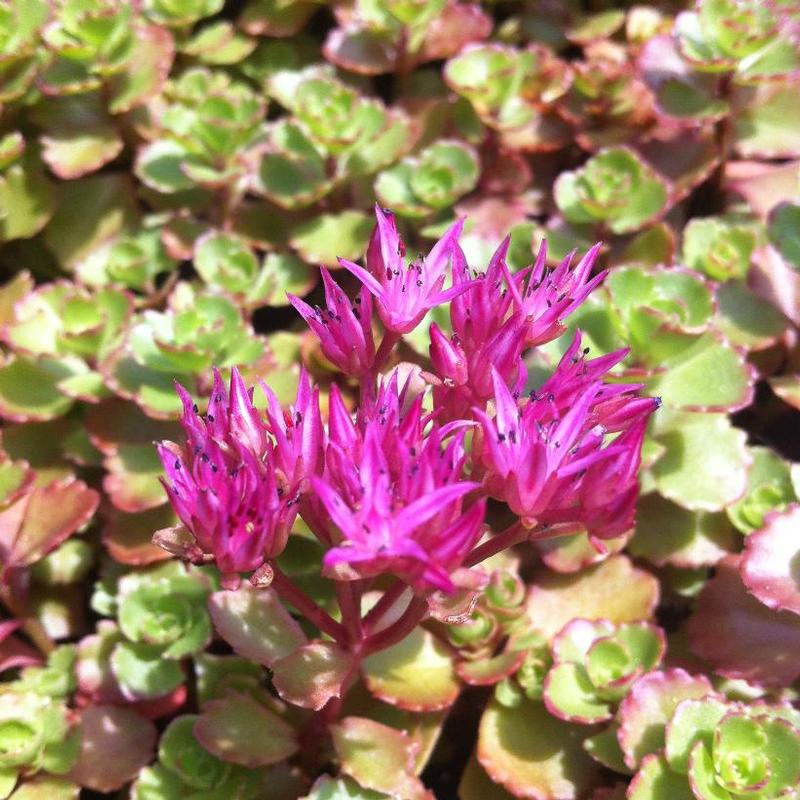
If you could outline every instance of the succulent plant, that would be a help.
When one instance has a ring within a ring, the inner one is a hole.
[[[655,627],[644,624],[631,624],[616,626],[606,621],[591,622],[577,619],[569,623],[553,640],[553,662],[544,684],[544,700],[551,714],[570,721],[589,724],[610,719],[615,705],[620,701],[638,678],[657,667],[665,649],[663,634]]]
[[[675,708],[666,727],[664,752],[645,755],[631,785],[630,797],[649,798],[661,787],[660,791],[684,792],[700,799],[736,796],[774,798],[790,795],[797,785],[797,753],[800,749],[797,712],[790,707],[765,705],[750,707],[708,696],[704,698],[683,700]]]
[[[82,793],[153,800],[389,798],[672,800],[795,798],[800,628],[796,414],[800,408],[799,15],[795,0],[707,0],[658,5],[450,0],[139,0],[9,0],[0,4],[0,612],[0,795],[19,800],[74,800]]]

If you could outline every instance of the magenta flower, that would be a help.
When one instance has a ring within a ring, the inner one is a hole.
[[[571,265],[574,253],[570,253],[553,271],[549,270],[546,261],[546,241],[540,247],[535,264],[528,269],[511,276],[503,259],[502,266],[506,272],[508,286],[514,302],[515,312],[523,326],[525,346],[530,347],[541,345],[558,337],[566,330],[563,320],[582,304],[587,297],[606,278],[606,270],[589,279],[601,247],[599,243],[594,245],[573,269]]]
[[[267,398],[267,417],[269,429],[275,440],[272,458],[278,479],[288,495],[295,496],[308,490],[308,477],[321,473],[324,449],[324,432],[319,406],[319,389],[312,386],[306,369],[301,368],[296,401],[285,412],[273,391],[261,381],[261,386]]]
[[[212,557],[230,586],[238,581],[238,573],[255,570],[267,559],[275,557],[283,550],[296,514],[296,503],[288,496],[276,476],[272,445],[266,429],[238,372],[232,370],[230,398],[217,372],[207,414],[202,418],[183,387],[177,387],[185,408],[181,422],[188,439],[183,447],[171,442],[162,442],[158,449],[166,474],[163,483],[177,516],[195,539],[201,555]]]
[[[559,336],[565,329],[563,322],[604,278],[606,273],[589,278],[599,250],[599,244],[592,248],[573,270],[570,256],[551,272],[546,266],[546,248],[543,244],[532,267],[512,275],[507,267],[506,258],[510,240],[507,238],[494,253],[485,273],[470,272],[462,256],[454,261],[453,284],[473,286],[472,290],[453,299],[451,303],[451,319],[454,335],[448,340],[438,328],[431,331],[431,360],[444,385],[434,393],[437,401],[449,418],[468,416],[473,405],[481,406],[494,395],[491,367],[501,376],[507,386],[519,391],[525,383],[527,372],[522,356],[527,348],[543,344]]]
[[[605,385],[601,380],[611,366],[624,357],[624,351],[586,362],[584,352],[577,356],[581,342],[579,333],[551,379],[522,406],[495,370],[493,374],[496,416],[492,419],[481,409],[473,410],[481,425],[482,440],[476,457],[485,470],[484,483],[491,495],[507,502],[529,527],[542,524],[571,524],[587,528],[592,535],[605,538],[623,533],[632,524],[642,439],[649,414],[659,405],[657,399],[637,397],[638,386]],[[615,440],[608,442],[607,433],[620,432]]]
[[[367,433],[360,469],[360,496],[356,502],[349,501],[325,480],[313,479],[314,488],[341,534],[341,542],[327,552],[323,561],[326,572],[341,579],[355,579],[389,573],[397,575],[419,591],[438,590],[452,592],[454,587],[449,575],[464,559],[479,537],[485,511],[483,502],[474,503],[467,512],[461,513],[461,499],[479,485],[473,482],[461,481],[431,488],[408,502],[402,502],[398,496],[398,488],[391,480],[386,457],[381,448],[378,430],[373,425]]]
[[[340,264],[354,274],[377,299],[378,313],[386,329],[401,335],[412,331],[430,309],[448,301],[470,288],[469,284],[461,283],[443,291],[448,264],[457,259],[460,252],[458,241],[464,220],[455,222],[434,246],[427,257],[421,257],[405,265],[405,248],[398,233],[394,216],[376,207],[377,225],[370,242],[366,257],[367,269],[341,258]]]
[[[324,354],[337,368],[347,375],[357,378],[371,370],[375,357],[375,349],[371,324],[372,312],[372,298],[366,287],[362,287],[353,304],[327,271],[322,267],[321,272],[325,290],[326,308],[312,307],[296,296],[288,294],[289,300],[318,337]]]

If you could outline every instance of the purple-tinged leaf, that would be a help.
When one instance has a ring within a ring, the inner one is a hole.
[[[339,698],[347,687],[346,680],[355,671],[355,661],[353,656],[333,642],[315,641],[301,646],[288,655],[272,663],[273,683],[279,694],[285,701],[301,707],[319,711],[333,698]]]
[[[96,705],[85,708],[81,713],[78,727],[81,737],[81,747],[77,761],[69,774],[70,778],[90,790],[106,793],[120,789],[138,774],[139,769],[151,761],[157,737],[157,733],[153,723],[132,710],[113,706]]]
[[[800,619],[788,611],[774,612],[749,593],[739,573],[739,559],[731,555],[717,565],[716,573],[700,594],[695,612],[689,620],[687,630],[692,651],[712,664],[716,673],[727,678],[742,679],[767,686],[788,686],[800,676],[800,660],[795,656],[800,650]]]
[[[251,768],[279,763],[293,755],[299,748],[294,729],[276,713],[255,700],[251,695],[229,691],[224,698],[207,702],[194,727],[194,734],[203,747],[221,760]]]
[[[228,642],[237,654],[265,665],[272,665],[275,661],[284,658],[306,644],[307,640],[300,626],[283,606],[273,589],[257,589],[248,584],[242,584],[241,588],[231,591],[214,592],[209,599],[209,610],[217,632]]]
[[[740,564],[740,570],[743,582],[750,592],[769,608],[778,611],[790,611],[800,616],[800,505],[794,504],[782,512],[773,512],[766,517],[764,527],[748,536],[745,542],[745,548]]]
[[[618,739],[625,757],[625,764],[634,770],[647,755],[656,753],[663,748],[665,741],[665,729],[679,703],[687,699],[698,699],[713,695],[714,691],[710,681],[703,675],[693,676],[681,669],[651,672],[636,682],[630,692],[622,702],[618,714],[619,722]]]

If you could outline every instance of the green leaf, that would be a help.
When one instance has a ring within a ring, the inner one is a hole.
[[[767,231],[770,243],[776,248],[783,258],[795,268],[800,270],[800,204],[792,202],[784,201],[775,206],[770,212]]]
[[[66,413],[73,404],[72,398],[64,395],[59,389],[59,382],[87,369],[80,359],[71,358],[53,359],[42,358],[36,359],[14,358],[0,368],[0,414],[7,419],[18,421],[32,420],[39,421],[53,419]]]
[[[700,742],[710,749],[713,739],[715,729],[727,712],[728,706],[724,703],[713,698],[706,698],[701,700],[687,699],[678,705],[666,729],[666,741],[665,756],[671,768],[678,773],[687,774],[689,770],[690,755],[696,743]]]
[[[399,731],[370,719],[350,716],[330,728],[334,747],[341,763],[342,771],[354,778],[362,787],[380,792],[389,792],[411,800],[424,800],[428,795],[422,783],[413,773],[415,745],[411,737],[403,731]]]
[[[217,758],[202,747],[195,737],[193,729],[198,717],[197,715],[185,715],[173,719],[164,731],[159,742],[158,754],[161,764],[174,773],[188,786],[198,790],[210,790],[220,785],[231,771],[231,766]]]
[[[726,516],[722,512],[693,511],[682,507],[656,493],[648,493],[640,498],[637,510],[636,533],[628,548],[634,556],[646,559],[658,566],[670,565],[681,568],[695,568],[712,566],[729,553],[735,552],[741,541]]]
[[[752,225],[742,224],[737,226],[721,217],[705,217],[691,220],[683,231],[682,259],[685,265],[693,269],[704,273],[715,280],[743,279],[747,276],[753,251],[756,245],[756,236]]]
[[[62,266],[68,271],[77,268],[78,264],[102,244],[133,227],[139,216],[132,184],[127,175],[116,173],[109,173],[68,181],[59,185],[59,206],[44,235],[48,247]]]
[[[243,583],[239,589],[216,592],[211,595],[208,602],[210,614],[219,635],[228,642],[238,655],[265,665],[271,665],[276,661],[289,655],[308,642],[299,625],[285,608],[274,591],[270,589],[258,589]]]
[[[631,772],[624,762],[624,756],[620,748],[617,736],[617,727],[614,723],[600,732],[584,740],[583,746],[586,751],[595,761],[609,769],[622,774],[630,774]]]
[[[581,746],[582,734],[580,730],[549,715],[541,703],[524,699],[517,707],[509,708],[492,699],[483,715],[479,730],[477,756],[481,764],[496,782],[516,796],[524,793],[531,797],[554,798],[587,796],[599,776],[599,767],[586,755]]]
[[[548,673],[544,687],[544,701],[550,713],[566,721],[587,725],[608,720],[612,717],[612,705],[598,696],[596,689],[583,666],[568,662],[555,665]]]
[[[474,188],[479,177],[480,167],[476,152],[469,145],[453,140],[440,140],[421,152],[418,157],[408,158],[379,175],[375,183],[375,190],[380,202],[402,215],[415,217],[424,216],[435,210],[449,206]]]
[[[530,625],[551,639],[572,619],[607,620],[616,624],[643,620],[650,617],[658,601],[659,583],[650,573],[635,567],[625,555],[614,555],[601,563],[575,574],[560,575],[544,569],[536,573],[527,603],[526,614]]]
[[[57,204],[54,188],[46,176],[36,148],[29,146],[19,162],[12,165],[0,175],[0,241],[10,241],[16,239],[27,239],[40,231],[50,222]]]
[[[368,657],[363,663],[362,672],[368,689],[377,698],[403,709],[414,711],[430,711],[449,707],[458,698],[460,683],[456,674],[450,649],[428,631],[418,627],[398,644]]]
[[[179,687],[184,682],[184,674],[178,661],[163,658],[164,647],[153,645],[123,641],[116,645],[111,656],[111,666],[113,673],[125,695],[135,700],[163,697]]]
[[[244,293],[251,287],[259,271],[258,263],[255,254],[242,239],[220,231],[211,231],[196,240],[194,251],[194,266],[201,278],[212,287],[235,293]]]
[[[732,281],[720,285],[717,289],[716,295],[718,307],[714,323],[731,344],[751,350],[761,350],[774,344],[787,330],[788,320],[773,304],[752,291],[743,283]]]
[[[324,214],[293,229],[289,243],[305,261],[331,267],[337,267],[339,257],[354,260],[360,258],[365,251],[373,225],[373,219],[361,211],[345,211],[338,214]]]
[[[327,775],[323,775],[314,784],[308,794],[299,800],[384,800],[388,795],[363,788],[350,778],[333,778]]]
[[[748,473],[747,489],[744,496],[725,510],[729,518],[739,531],[748,534],[762,527],[766,516],[769,512],[784,509],[788,503],[793,502],[796,498],[795,490],[792,483],[790,465],[770,449],[763,447],[749,447],[748,451],[752,459],[752,465]]]
[[[696,800],[686,777],[672,772],[663,756],[657,755],[652,755],[645,758],[639,771],[631,783],[627,795],[628,800]]]
[[[800,148],[793,134],[800,125],[800,107],[796,102],[796,86],[792,84],[785,85],[781,84],[765,83],[754,88],[748,87],[737,88],[734,92],[733,145],[739,155],[745,158],[792,158],[800,154]]]
[[[655,487],[663,496],[688,509],[702,511],[720,511],[740,498],[746,489],[750,459],[746,449],[746,434],[732,426],[725,415],[700,413],[675,412],[662,408],[654,421],[653,438],[666,449],[649,470]]]
[[[251,768],[278,763],[292,756],[299,749],[295,733],[291,726],[273,711],[253,699],[251,695],[229,691],[224,698],[208,702],[194,725],[194,734],[204,748],[223,761]]]
[[[641,228],[665,209],[668,201],[668,185],[636,152],[626,147],[602,149],[582,167],[574,172],[563,172],[557,180],[554,189],[554,197],[559,208],[568,220],[576,223],[603,222],[616,234],[632,232]]]

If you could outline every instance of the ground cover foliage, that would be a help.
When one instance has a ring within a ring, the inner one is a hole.
[[[798,800],[800,796],[800,348],[800,5],[794,0],[698,0],[697,4],[446,0],[9,0],[0,4],[0,428],[0,799],[41,800],[106,797],[139,800],[450,800]]]

